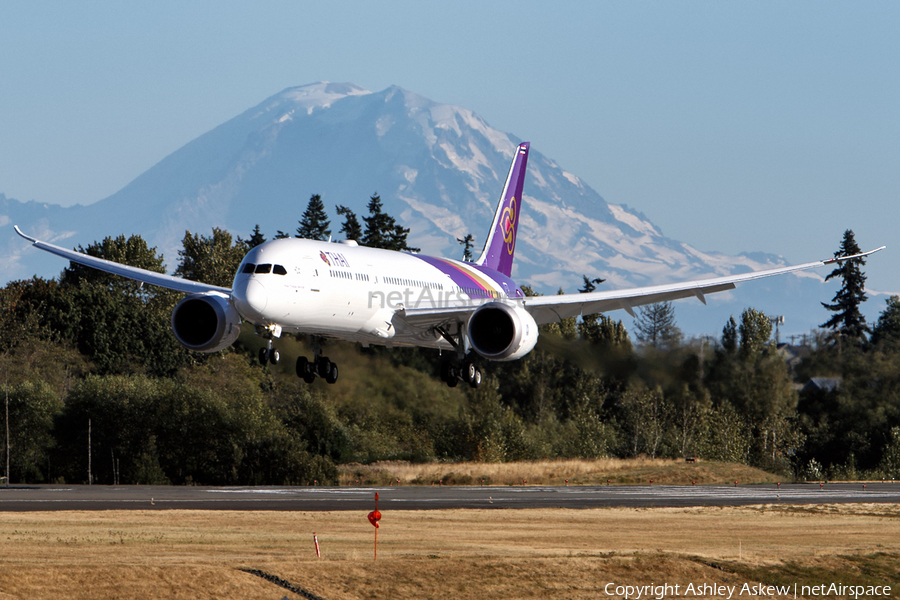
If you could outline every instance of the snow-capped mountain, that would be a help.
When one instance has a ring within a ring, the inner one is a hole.
[[[66,208],[14,201],[0,195],[0,222],[7,234],[3,239],[8,258],[0,272],[1,281],[38,275],[54,276],[64,267],[60,260],[29,248],[11,229],[14,223],[35,236],[66,246],[87,245],[108,235],[139,233],[164,253],[172,271],[185,230],[209,234],[212,227],[221,227],[246,238],[257,223],[269,238],[278,230],[293,232],[311,194],[320,194],[331,212],[334,232],[341,227],[333,206],[346,205],[364,217],[369,196],[378,192],[387,211],[411,229],[410,243],[428,254],[459,257],[462,250],[456,240],[472,232],[478,249],[484,241],[518,138],[494,129],[469,109],[434,102],[395,86],[373,93],[355,85],[323,82],[282,91],[180,148],[112,196],[90,205]],[[610,205],[594,190],[533,147],[528,166],[514,277],[542,292],[577,291],[584,275],[606,278],[605,288],[655,284],[745,271],[785,264],[780,257],[762,254],[732,256],[702,251],[668,238],[642,214],[623,205]],[[750,305],[772,314],[786,314],[790,331],[804,332],[827,319],[817,303],[834,295],[820,283],[825,273],[805,274],[745,285],[734,292],[709,298],[710,306],[688,301],[677,304],[679,323],[689,333],[719,332],[728,316]]]

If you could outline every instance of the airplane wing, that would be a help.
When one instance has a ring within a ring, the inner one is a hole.
[[[69,250],[49,243],[38,240],[23,233],[16,225],[15,231],[22,237],[31,242],[34,247],[55,254],[72,262],[141,282],[181,292],[192,293],[217,292],[231,296],[231,289],[192,281],[177,277],[128,266],[84,254],[73,250]]]
[[[565,318],[581,315],[589,315],[623,308],[634,317],[633,307],[691,297],[695,297],[705,304],[705,295],[735,289],[735,284],[761,278],[814,268],[867,256],[883,249],[883,246],[874,250],[852,256],[832,258],[803,264],[710,279],[612,291],[546,296],[530,297],[525,299],[525,307],[538,324],[553,323]]]

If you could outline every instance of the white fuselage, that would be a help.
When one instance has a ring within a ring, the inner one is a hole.
[[[514,302],[523,296],[520,289],[505,277],[460,261],[424,257],[407,253],[362,247],[351,242],[335,243],[292,238],[269,241],[250,251],[244,259],[233,282],[233,304],[244,319],[262,327],[276,325],[289,332],[319,335],[360,342],[393,345],[413,344],[443,348],[450,347],[439,333],[431,332],[423,339],[421,331],[413,339],[395,315],[409,309],[452,308],[501,300]]]

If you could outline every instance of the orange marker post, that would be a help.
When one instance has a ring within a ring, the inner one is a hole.
[[[375,543],[374,560],[377,560],[377,533],[379,526],[379,522],[381,518],[381,514],[377,507],[379,496],[377,492],[375,494],[375,510],[371,512],[367,515],[368,520],[375,528]]]

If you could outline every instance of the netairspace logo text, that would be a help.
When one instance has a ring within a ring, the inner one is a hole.
[[[622,598],[626,600],[662,600],[675,597],[702,597],[713,596],[729,599],[743,597],[765,596],[770,597],[776,596],[798,598],[841,596],[856,599],[862,598],[891,596],[891,586],[876,586],[846,585],[839,583],[834,583],[815,585],[768,585],[761,583],[746,583],[741,586],[705,583],[696,584],[690,583],[686,585],[654,584],[638,586],[613,583],[607,583],[604,588],[604,593],[609,596]]]

